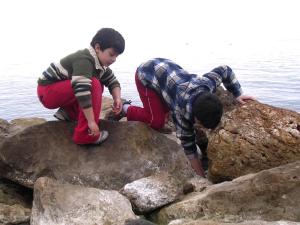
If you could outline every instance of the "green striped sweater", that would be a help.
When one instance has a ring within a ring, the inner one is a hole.
[[[80,105],[82,108],[86,108],[91,107],[91,94],[90,90],[91,86],[91,78],[94,77],[98,79],[104,85],[109,88],[110,94],[115,87],[120,87],[120,84],[116,78],[113,72],[109,67],[105,67],[101,65],[99,60],[94,49],[91,47],[86,49],[80,50],[65,57],[61,59],[59,63],[51,63],[49,67],[42,73],[38,80],[38,85],[48,85],[57,82],[65,80],[71,80],[72,87]]]

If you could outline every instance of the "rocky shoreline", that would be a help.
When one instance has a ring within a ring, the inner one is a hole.
[[[208,179],[201,178],[194,174],[175,136],[162,134],[139,122],[113,122],[105,120],[105,115],[110,110],[111,99],[103,98],[101,127],[107,129],[110,134],[108,141],[97,147],[76,146],[70,139],[74,124],[55,121],[48,121],[38,118],[19,119],[11,121],[0,120],[0,169],[1,173],[0,186],[0,224],[65,225],[73,224],[90,225],[98,224],[109,225],[137,224],[182,225],[217,225],[230,224],[251,225],[300,224],[300,113],[256,102],[252,102],[243,106],[237,106],[233,99],[223,90],[219,90],[219,94],[225,107],[225,114],[219,127],[212,133],[198,131],[198,143],[207,154],[209,160],[208,169]]]

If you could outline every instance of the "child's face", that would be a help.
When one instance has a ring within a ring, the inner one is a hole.
[[[199,120],[195,117],[194,118],[195,123],[194,126],[200,129],[206,129]]]
[[[211,130],[207,128],[195,117],[194,118],[195,122],[194,126],[198,128],[198,129],[205,130]]]
[[[97,48],[97,45],[95,51],[96,49],[97,56],[102,65],[107,67],[108,66],[109,66],[116,61],[116,58],[120,55],[112,48],[108,48],[103,51],[101,50],[99,46]]]

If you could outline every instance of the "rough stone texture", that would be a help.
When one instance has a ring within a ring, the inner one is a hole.
[[[262,221],[260,220],[246,221],[239,223],[224,223],[215,221],[199,220],[186,220],[182,219],[184,220],[176,220],[172,221],[167,225],[299,225],[299,223],[298,222],[284,221]]]
[[[100,116],[101,119],[104,119],[109,112],[111,111],[113,103],[113,99],[110,97],[103,96],[102,99],[101,111]]]
[[[184,186],[184,191],[185,193],[196,192],[200,192],[204,190],[213,184],[207,179],[199,176],[196,176],[188,180],[187,181]]]
[[[138,179],[148,176],[160,171],[166,171],[175,176],[180,181],[192,176],[193,172],[181,147],[175,142],[169,139],[140,122],[115,122],[101,121],[101,128],[109,131],[110,135],[107,141],[100,146],[80,146],[73,143],[71,139],[74,124],[57,121],[48,122],[28,127],[20,132],[9,134],[0,146],[0,171],[2,176],[28,187],[32,187],[37,178],[43,176],[47,176],[75,184],[79,184],[106,189],[118,190],[126,184]]]
[[[46,120],[42,118],[38,118],[32,117],[34,118],[23,118],[15,119],[10,121],[9,130],[9,134],[15,134],[29,127],[36,125],[41,124],[46,122]]]
[[[94,188],[88,188],[77,185],[61,184],[54,180],[44,177],[38,179],[34,186],[34,199],[31,218],[31,225],[65,225],[70,224],[79,225],[106,225],[110,224],[119,225],[123,225],[127,219],[134,219],[136,217],[132,211],[130,203],[127,199],[116,191],[101,190]]]
[[[0,146],[7,136],[9,132],[10,123],[7,121],[0,118]]]
[[[226,180],[230,180],[246,174],[256,172],[288,163],[300,160],[300,114],[296,112],[284,109],[274,107],[254,101],[252,101],[244,105],[227,112],[223,117],[222,122],[218,130],[209,136],[208,157],[210,161],[209,166],[209,179],[215,182],[220,182]]]
[[[137,218],[139,219],[130,219],[126,220],[124,225],[158,225],[154,223],[153,223],[150,221],[146,220],[142,218]]]
[[[223,86],[219,86],[217,89],[215,94],[216,94],[222,103],[223,107],[223,109],[225,113],[234,109],[239,106],[239,104],[233,95],[222,87]]]
[[[30,219],[30,217],[31,209],[23,207],[22,205],[8,205],[0,203],[0,224],[3,225],[8,225],[24,223],[28,222]]]
[[[4,179],[0,179],[0,225],[7,225],[25,223],[29,222],[30,218],[31,211],[32,191],[30,191],[25,188],[13,183],[10,181]]]
[[[2,143],[7,137],[8,137],[21,131],[31,126],[32,126],[46,122],[46,120],[41,118],[25,118],[27,119],[22,118],[13,120],[10,122],[7,121],[0,118],[0,147]]]
[[[183,200],[161,209],[156,216],[153,214],[156,221],[160,224],[166,224],[172,220],[179,219],[210,219],[222,222],[240,222],[250,220],[258,220],[273,221],[284,220],[296,222],[300,222],[300,161],[292,163],[271,169],[262,171],[256,174],[249,174],[229,182],[225,182],[210,186],[202,192],[198,193],[192,193],[186,196]]]
[[[137,180],[131,183],[125,185],[121,192],[123,194],[130,200],[134,207],[134,211],[139,214],[143,214],[148,213],[154,210],[174,201],[182,194],[182,184],[178,184],[177,179],[165,173],[160,173],[148,177]]]

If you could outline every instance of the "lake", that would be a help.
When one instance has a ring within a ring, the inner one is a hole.
[[[168,55],[164,52],[154,52],[158,55],[153,55],[144,53],[137,57],[131,56],[127,59],[125,54],[112,67],[122,86],[122,97],[128,99],[132,100],[134,104],[141,104],[134,83],[134,73],[137,66],[148,58],[155,57],[166,57],[171,59],[179,64],[189,72],[201,75],[209,71],[218,65],[225,64],[229,65],[234,71],[243,88],[245,94],[253,95],[260,101],[271,105],[288,109],[300,112],[300,40],[279,40],[275,42],[269,42],[261,45],[253,44],[245,45],[245,43],[226,43],[226,45],[218,46],[209,49],[192,43],[185,43],[175,50],[170,48]],[[32,57],[18,60],[11,60],[9,59],[0,65],[0,118],[7,120],[28,117],[40,117],[49,120],[53,120],[52,116],[55,110],[49,110],[44,108],[39,102],[36,95],[36,89],[37,79],[44,69],[46,69],[50,62]],[[107,89],[103,95],[109,95]]]

